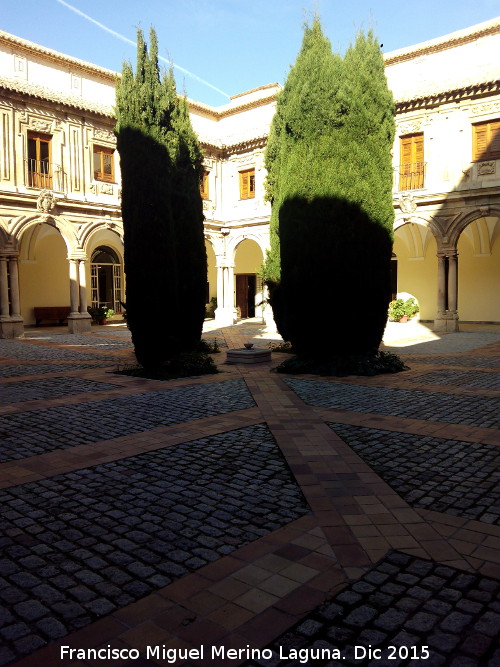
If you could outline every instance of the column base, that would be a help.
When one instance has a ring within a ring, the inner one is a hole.
[[[434,321],[433,331],[437,332],[446,333],[459,332],[459,320],[457,315],[453,316],[438,316]]]
[[[13,319],[9,318],[10,319],[0,320],[0,339],[7,339],[20,338],[24,337],[24,323],[22,318],[17,318]]]
[[[234,309],[230,308],[221,308],[223,307],[215,309],[215,323],[219,326],[223,327],[233,325],[236,320],[235,316]]]
[[[80,313],[76,314],[72,313],[68,317],[68,333],[73,334],[89,333],[91,330],[91,324],[92,320],[90,315],[87,313]]]

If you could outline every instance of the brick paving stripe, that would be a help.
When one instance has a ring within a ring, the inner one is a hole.
[[[358,454],[403,498],[411,505],[493,524],[500,525],[500,447],[369,428],[336,423],[329,423],[330,427]]]
[[[138,599],[268,533],[309,512],[307,505],[268,429],[262,424],[145,454],[0,491],[0,515],[2,519],[2,548],[0,598],[3,604],[1,635],[11,652],[19,656]]]
[[[62,406],[8,415],[0,417],[0,431],[4,437],[0,461],[19,459],[58,449],[64,449],[105,439],[110,439],[155,428],[252,407],[255,403],[242,380],[230,380],[207,385],[197,385],[82,404]],[[71,431],[66,427],[71,423]]]
[[[498,667],[500,660],[498,637],[500,633],[500,582],[397,552],[392,552],[370,571],[335,597],[305,617],[292,629],[279,637],[267,647],[272,656],[268,659],[246,661],[245,665],[256,667],[296,666],[300,664],[334,667],[342,665],[358,665],[374,667],[388,667],[392,665],[472,667]],[[369,648],[381,651],[378,656],[370,658]],[[333,652],[336,648],[341,653],[338,660]]]

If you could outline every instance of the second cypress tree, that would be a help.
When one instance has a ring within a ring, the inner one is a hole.
[[[274,242],[267,264],[275,273],[270,273],[271,302],[279,331],[292,345],[299,357],[335,373],[336,367],[355,371],[361,359],[376,355],[384,330],[390,293],[390,263],[392,243],[391,150],[394,133],[393,102],[385,78],[382,55],[374,37],[360,35],[343,60],[332,53],[329,42],[323,35],[319,21],[316,17],[311,27],[306,26],[302,48],[279,97],[266,157],[269,172],[268,195],[273,205],[272,217]],[[275,254],[279,247],[279,262]]]

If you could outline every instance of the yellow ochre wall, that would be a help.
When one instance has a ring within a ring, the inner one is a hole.
[[[396,229],[393,250],[397,257],[398,265],[398,272],[397,291],[411,293],[417,300],[420,307],[419,317],[423,320],[434,320],[437,312],[437,268],[436,243],[433,238],[429,238],[423,258],[411,258],[408,247]]]
[[[261,267],[263,263],[263,255],[259,245],[258,245],[256,241],[249,239],[245,239],[237,245],[235,256],[235,263],[234,274],[259,273]]]
[[[21,313],[25,324],[35,324],[33,309],[36,306],[70,306],[69,281],[69,267],[67,259],[67,250],[64,240],[56,230],[51,230],[47,232],[37,241],[33,259],[20,261],[19,270],[21,305]]]
[[[205,244],[207,256],[207,264],[208,270],[207,275],[207,279],[209,283],[209,300],[214,297],[217,297],[217,278],[216,259],[214,251],[210,242],[206,241],[205,240]]]
[[[458,273],[459,277],[458,296],[458,311],[460,320],[469,321],[477,321],[500,322],[500,238],[497,238],[493,246],[491,255],[474,256],[472,245],[467,237],[461,235],[458,244]]]

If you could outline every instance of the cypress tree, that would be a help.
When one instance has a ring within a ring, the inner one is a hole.
[[[269,170],[268,195],[273,205],[273,233],[279,241],[280,275],[270,275],[271,302],[279,331],[292,345],[300,357],[332,365],[341,357],[375,355],[383,335],[390,295],[390,264],[392,241],[391,150],[394,130],[392,97],[387,87],[380,50],[373,35],[359,37],[343,59],[332,53],[329,42],[323,35],[319,21],[316,17],[311,27],[306,26],[302,48],[278,101],[276,118],[271,132],[266,164]],[[270,255],[267,266],[276,267],[278,260]]]
[[[201,157],[193,148],[197,141],[191,126],[185,100],[178,100],[172,71],[160,78],[156,32],[151,28],[149,53],[140,29],[137,38],[137,62],[135,76],[130,64],[124,62],[121,81],[117,83],[116,130],[122,177],[122,214],[124,229],[124,253],[126,280],[127,323],[131,331],[137,360],[144,368],[155,368],[172,359],[178,352],[193,349],[200,340],[203,320],[198,313],[205,305],[206,263],[204,244],[201,194],[199,190]],[[151,321],[154,325],[159,334],[152,332]],[[194,249],[185,247],[189,242]]]

